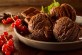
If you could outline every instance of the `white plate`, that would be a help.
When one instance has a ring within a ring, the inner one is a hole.
[[[15,28],[14,27],[14,31],[17,36],[19,39],[21,41],[27,45],[32,47],[45,50],[54,51],[64,51],[77,49],[82,48],[82,40],[71,42],[47,42],[34,40],[27,38],[21,35],[17,32]],[[82,19],[82,17],[78,16],[77,17],[76,22],[78,23],[82,23],[78,21],[79,20],[77,19]],[[81,21],[82,20],[80,20],[80,21]],[[80,37],[80,39],[81,39],[81,38]]]
[[[76,21],[74,21],[80,24],[82,24],[82,16],[76,16]]]

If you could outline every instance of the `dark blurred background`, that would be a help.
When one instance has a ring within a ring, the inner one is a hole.
[[[0,6],[37,6],[41,7],[42,5],[45,6],[46,6],[53,2],[53,0],[0,0]],[[79,13],[80,14],[82,10],[82,0],[55,0],[58,1],[60,3],[67,3],[71,5],[76,9],[78,15],[78,11]]]
[[[44,6],[48,5],[54,1],[52,0],[0,0],[0,6],[5,6],[18,5],[29,5],[40,6],[44,5]],[[58,1],[60,3],[68,3],[75,7],[76,8],[81,9],[82,7],[82,0],[55,0]]]

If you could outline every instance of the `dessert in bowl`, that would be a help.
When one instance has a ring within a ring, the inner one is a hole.
[[[82,30],[77,22],[78,18],[76,18],[76,13],[75,9],[70,5],[65,3],[57,6],[54,6],[49,10],[46,12],[45,13],[45,9],[44,7],[42,11],[40,11],[37,9],[33,7],[30,8],[22,12],[21,14],[25,17],[24,20],[27,25],[27,29],[22,32],[19,27],[21,25],[16,25],[14,29],[14,31],[19,39],[26,44],[33,47],[46,50],[50,50],[54,51],[52,50],[59,51],[69,50],[81,48],[82,44],[82,40],[78,39],[81,37],[81,30]],[[57,2],[54,3],[58,4]],[[50,8],[49,5],[48,7]],[[23,35],[24,34],[26,35]]]

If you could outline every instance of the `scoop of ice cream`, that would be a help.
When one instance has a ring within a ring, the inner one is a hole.
[[[71,5],[64,3],[65,4],[61,4],[61,8],[66,11],[63,11],[67,13],[65,13],[67,17],[68,17],[73,21],[77,20],[76,19],[76,11],[75,10]]]
[[[76,11],[75,10],[71,5],[64,3],[65,4],[61,4],[61,6],[57,7],[53,7],[50,11],[50,16],[52,17],[51,21],[52,19],[52,22],[54,22],[58,19],[62,17],[68,17],[72,20],[75,21],[76,19]]]
[[[32,32],[38,29],[42,29],[43,28],[48,29],[52,29],[52,25],[50,21],[49,22],[49,18],[47,14],[43,13],[40,13],[32,17],[28,24],[28,28],[30,32]]]
[[[48,14],[44,13],[40,13],[32,17],[28,24],[28,30],[32,33],[30,37],[31,38],[37,40],[48,41],[54,39],[52,38],[53,36],[52,24],[49,19],[50,17],[49,18]]]
[[[74,22],[69,18],[67,17],[62,17],[58,19],[54,25],[53,34],[54,32],[55,38],[59,41],[67,41],[65,42],[71,41],[75,41],[79,39],[78,36],[79,38],[78,34],[80,30],[80,27]]]

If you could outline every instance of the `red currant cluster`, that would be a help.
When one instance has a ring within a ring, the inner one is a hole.
[[[22,24],[21,23],[22,20],[21,19],[17,19],[14,23],[11,24],[11,26],[13,29],[16,25],[17,27]]]
[[[12,17],[8,17],[4,19],[2,19],[2,23],[5,24],[9,24],[14,22],[15,19],[16,21],[19,17],[18,16],[14,16],[12,19]]]
[[[26,25],[23,24],[21,19],[17,19],[14,23],[11,24],[12,27],[15,27],[20,34],[24,35],[29,33]]]
[[[2,20],[2,23],[5,24],[10,24],[11,22],[11,27],[14,28],[15,27],[20,34],[24,35],[29,33],[28,29],[27,28],[28,25],[27,25],[23,19],[20,18],[24,18],[23,17],[15,15],[10,15],[12,14],[8,15],[10,14],[4,14],[4,16]]]
[[[8,32],[4,32],[1,36],[0,34],[0,48],[2,48],[2,52],[6,55],[11,55],[11,54],[14,50],[14,43],[12,38],[14,37],[12,35],[8,35]]]

